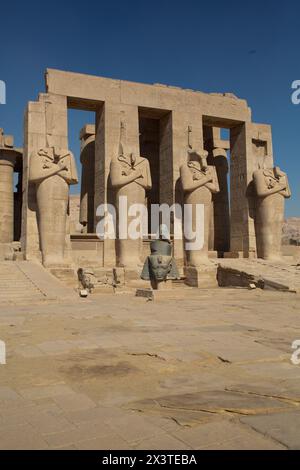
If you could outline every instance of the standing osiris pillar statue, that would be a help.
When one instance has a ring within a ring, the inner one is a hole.
[[[40,243],[43,263],[45,267],[61,265],[65,263],[64,254],[65,256],[66,234],[67,218],[69,199],[69,186],[78,183],[78,179],[75,161],[73,154],[68,150],[53,146],[40,149],[31,156],[30,163],[30,168],[29,181],[36,184],[36,194],[38,210],[38,223]]]
[[[141,208],[146,208],[146,191],[151,189],[152,185],[149,161],[145,158],[133,154],[125,155],[123,151],[123,146],[120,144],[119,155],[111,160],[110,173],[111,184],[115,191],[116,203],[118,216],[117,227],[118,242],[117,251],[118,266],[122,267],[136,269],[141,265],[142,247],[143,239],[142,235],[134,239],[130,235],[130,224],[133,220],[137,220],[137,215],[123,214],[121,209],[120,211],[121,197],[127,198],[127,205],[128,211],[135,204],[139,204]],[[126,217],[127,233],[125,237],[120,236],[120,217]],[[142,216],[140,213],[140,224],[142,224]]]
[[[193,151],[189,151],[189,161],[181,166],[180,171],[181,181],[184,194],[184,203],[190,205],[192,210],[192,216],[191,221],[193,234],[197,232],[197,214],[198,216],[197,206],[202,205],[204,212],[204,226],[201,227],[204,236],[202,248],[196,249],[186,249],[187,266],[198,267],[208,259],[208,253],[209,231],[212,208],[212,194],[219,192],[219,186],[215,167],[208,166],[207,161],[208,152],[204,151],[200,152]]]
[[[291,193],[287,176],[279,167],[268,169],[260,169],[254,172],[253,176],[253,180],[256,193],[255,226],[257,250],[257,254],[258,258],[262,258],[268,260],[278,260],[281,256],[281,245],[282,231],[284,220],[284,203],[285,199],[291,197]]]

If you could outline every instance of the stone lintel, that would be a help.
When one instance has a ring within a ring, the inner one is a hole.
[[[169,110],[184,109],[191,112],[199,107],[207,120],[214,122],[219,121],[229,126],[233,126],[240,122],[251,122],[251,113],[246,101],[229,94],[221,94],[213,95],[201,92],[191,91],[173,87],[132,82],[64,71],[48,68],[46,72],[46,89],[48,93],[66,96],[70,107],[77,107],[84,106],[88,109],[97,109],[98,104],[103,102],[118,103],[148,108]]]

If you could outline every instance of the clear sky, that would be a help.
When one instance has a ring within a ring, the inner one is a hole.
[[[17,145],[22,146],[22,130],[24,109],[27,101],[36,99],[38,92],[44,90],[44,70],[48,67],[109,77],[149,83],[157,82],[210,92],[231,92],[247,100],[252,109],[254,122],[270,123],[273,127],[273,142],[276,163],[289,174],[293,197],[287,204],[287,216],[300,216],[299,160],[300,156],[300,107],[291,103],[291,83],[300,78],[300,1],[289,0],[284,2],[264,0],[257,1],[215,0],[210,2],[198,0],[141,0],[105,1],[87,0],[80,2],[66,0],[36,1],[11,1],[1,2],[1,39],[0,80],[5,80],[7,87],[7,105],[0,105],[0,127],[4,127],[6,133],[14,134]],[[92,118],[90,114],[70,111],[70,147],[78,154],[78,133],[81,126]]]

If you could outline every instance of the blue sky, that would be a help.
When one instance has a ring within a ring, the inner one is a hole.
[[[231,92],[247,100],[253,112],[253,121],[270,123],[273,127],[273,140],[276,163],[289,173],[293,197],[287,204],[287,216],[300,216],[299,160],[300,156],[300,107],[291,103],[291,83],[300,78],[299,46],[300,42],[300,1],[288,0],[284,2],[258,1],[215,0],[211,2],[191,0],[180,1],[152,0],[106,2],[99,0],[76,2],[67,0],[61,1],[40,2],[30,1],[1,2],[1,42],[0,79],[5,81],[7,86],[7,105],[0,105],[0,127],[4,127],[6,132],[14,134],[18,145],[22,146],[22,130],[24,109],[27,101],[36,99],[38,92],[44,90],[44,70],[48,67],[148,83],[158,82],[196,89],[206,92]],[[90,114],[70,111],[70,147],[78,154],[78,133],[81,125],[92,118]]]

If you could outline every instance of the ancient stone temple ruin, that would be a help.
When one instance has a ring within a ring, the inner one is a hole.
[[[116,239],[96,236],[97,226],[104,215],[97,208],[106,203],[119,209],[120,196],[126,196],[129,204],[141,204],[147,208],[148,226],[159,230],[160,222],[153,224],[151,209],[153,205],[190,205],[193,210],[200,203],[204,219],[203,242],[197,250],[188,249],[185,240],[174,236],[175,222],[172,212],[169,238],[172,254],[179,278],[188,285],[198,287],[216,286],[217,259],[280,260],[280,242],[284,211],[284,199],[291,196],[286,174],[274,166],[271,129],[269,125],[253,123],[247,102],[229,93],[206,93],[159,84],[150,85],[49,69],[45,73],[46,91],[39,94],[37,101],[28,102],[25,113],[23,150],[14,148],[12,137],[0,135],[0,183],[1,201],[0,240],[4,257],[12,242],[20,242],[19,250],[25,260],[40,263],[53,274],[71,284],[75,273],[81,268],[103,285],[125,285],[139,281],[145,260],[150,254],[151,231],[136,239],[120,237],[121,223],[118,216],[116,222]],[[68,146],[68,109],[94,111],[95,122],[88,122],[80,132],[81,154],[74,157]],[[69,211],[69,188],[80,180],[80,233],[71,233]],[[193,211],[191,224],[194,231],[198,230]],[[14,172],[20,176],[14,193]],[[129,224],[135,218],[128,213],[127,220]]]

